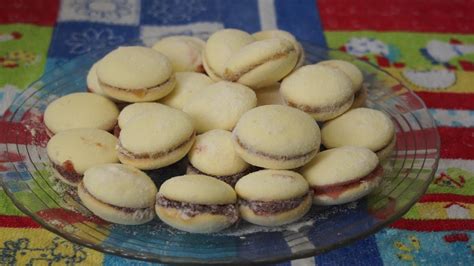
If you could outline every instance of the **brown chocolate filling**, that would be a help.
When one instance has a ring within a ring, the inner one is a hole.
[[[106,205],[119,211],[121,211],[127,213],[146,212],[153,212],[153,207],[142,208],[138,208],[122,207],[113,205],[102,201],[98,199],[87,190],[83,183],[80,183],[79,187],[80,186],[84,192],[102,204]]]
[[[292,47],[285,50],[277,53],[267,58],[265,58],[260,61],[248,66],[245,69],[238,73],[230,73],[227,68],[224,73],[224,75],[225,79],[231,81],[235,82],[236,81],[246,74],[258,67],[268,62],[276,60],[283,57],[287,55],[292,51],[296,52],[296,51],[293,45]]]
[[[179,148],[183,147],[191,141],[192,141],[195,134],[194,130],[193,133],[182,143],[165,151],[153,153],[148,153],[136,154],[131,152],[124,148],[119,139],[118,146],[118,152],[122,155],[131,159],[158,159],[171,153],[176,150],[181,149]]]
[[[113,135],[118,138],[119,138],[121,130],[120,126],[117,124],[119,123],[117,123],[114,128],[113,131]]]
[[[313,113],[330,112],[338,109],[345,105],[346,103],[350,101],[353,96],[353,94],[352,94],[347,97],[339,102],[336,103],[330,106],[315,107],[302,104],[297,104],[286,99],[285,100],[286,103],[290,106],[301,110],[308,113]]]
[[[70,182],[75,184],[79,183],[82,179],[83,178],[83,174],[81,174],[77,173],[72,162],[73,161],[67,160],[66,161],[61,164],[63,165],[59,165],[51,161],[53,168],[65,179]]]
[[[206,213],[216,215],[223,215],[229,218],[233,222],[238,221],[238,212],[236,204],[197,204],[185,202],[175,201],[167,198],[162,195],[157,194],[156,201],[156,205],[160,206],[164,208],[172,208],[178,210],[185,215],[191,217]]]
[[[291,210],[297,208],[306,198],[306,197],[313,192],[310,191],[302,196],[291,199],[282,200],[260,201],[254,200],[256,201],[251,201],[243,199],[239,199],[238,204],[249,207],[255,214],[260,215],[272,215]]]
[[[289,155],[278,155],[270,154],[263,152],[259,151],[255,151],[250,148],[241,142],[239,138],[235,137],[236,140],[239,146],[243,149],[249,152],[265,157],[270,159],[283,161],[292,160],[298,159],[310,156],[313,152],[317,150],[317,148],[309,152],[303,154],[293,155],[287,156]]]
[[[379,164],[372,172],[365,176],[352,180],[338,183],[329,185],[319,186],[313,186],[312,188],[314,192],[315,196],[325,195],[335,199],[339,197],[339,195],[348,190],[354,188],[358,186],[363,182],[368,182],[382,176],[383,174],[383,169]]]
[[[209,174],[201,171],[195,167],[190,163],[188,165],[188,172],[210,176],[220,180],[234,187],[238,180],[242,177],[256,170],[256,167],[249,166],[248,168],[238,173],[232,175],[222,176],[218,176]]]
[[[137,96],[138,97],[144,97],[147,93],[148,90],[151,90],[156,89],[163,86],[168,83],[173,79],[171,77],[169,78],[163,82],[154,86],[149,87],[145,88],[134,89],[122,88],[110,85],[99,80],[100,86],[106,86],[113,89],[124,91],[131,93]]]

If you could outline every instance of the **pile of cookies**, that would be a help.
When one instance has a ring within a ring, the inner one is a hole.
[[[395,145],[394,125],[384,113],[363,107],[367,93],[363,85],[363,74],[354,64],[339,60],[331,60],[303,66],[304,51],[301,45],[290,33],[278,30],[258,32],[252,35],[236,29],[225,29],[215,33],[206,41],[187,36],[175,36],[162,39],[151,48],[134,46],[117,48],[93,65],[87,77],[88,92],[70,94],[54,100],[44,112],[44,122],[50,136],[47,149],[55,177],[67,184],[77,188],[79,197],[85,206],[98,216],[110,222],[124,224],[143,224],[157,216],[168,225],[189,232],[207,233],[222,230],[234,224],[241,218],[251,223],[266,226],[278,226],[296,221],[306,214],[312,205],[332,205],[346,203],[367,195],[379,184],[383,172],[380,162],[389,156]],[[169,166],[187,157],[187,175],[169,178],[158,189],[145,171]]]

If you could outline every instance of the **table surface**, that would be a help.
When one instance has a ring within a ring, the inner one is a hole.
[[[298,265],[382,265],[474,265],[474,19],[474,1],[430,1],[398,0],[361,0],[356,2],[348,0],[244,0],[240,1],[224,0],[30,0],[2,1],[0,5],[0,117],[16,96],[46,71],[81,54],[106,46],[138,38],[158,38],[171,35],[192,34],[204,37],[221,28],[239,28],[249,32],[277,28],[292,32],[298,39],[337,49],[378,65],[410,86],[426,103],[438,126],[442,144],[440,164],[434,179],[427,192],[402,218],[376,234],[350,245],[316,257],[282,263]],[[47,231],[16,209],[0,188],[0,265],[6,264],[8,250],[14,251],[16,263],[22,265],[41,257],[51,265],[62,265],[72,255],[72,265],[121,264],[141,265],[146,263],[105,254],[73,244]],[[51,248],[70,254],[63,257],[52,256]],[[3,129],[8,125],[0,120],[0,143],[4,143]],[[7,157],[0,153],[0,172],[8,170],[1,164]]]

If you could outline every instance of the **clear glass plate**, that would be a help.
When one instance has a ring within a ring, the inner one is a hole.
[[[383,164],[385,172],[382,184],[373,193],[359,201],[332,207],[313,207],[303,219],[290,225],[274,228],[268,228],[252,225],[242,221],[236,226],[220,233],[210,234],[192,234],[173,229],[156,219],[147,224],[138,226],[126,226],[110,224],[92,215],[81,203],[73,190],[59,183],[52,177],[45,147],[48,139],[42,121],[42,115],[47,105],[56,98],[76,91],[86,91],[86,75],[91,65],[112,48],[94,52],[77,58],[47,73],[16,99],[8,111],[5,120],[11,123],[4,134],[8,144],[0,144],[0,151],[8,157],[1,170],[1,182],[5,191],[11,198],[17,207],[47,229],[71,241],[101,251],[135,259],[164,262],[191,263],[212,263],[216,264],[256,262],[274,262],[311,256],[345,245],[374,233],[403,215],[422,195],[432,179],[438,164],[440,141],[435,124],[422,101],[411,91],[388,73],[365,61],[361,61],[335,50],[328,50],[304,43],[308,63],[334,58],[349,60],[363,70],[368,94],[367,106],[385,111],[392,119],[396,127],[397,145],[391,157]],[[185,162],[181,161],[171,166],[148,172],[158,185],[167,178],[184,173]]]

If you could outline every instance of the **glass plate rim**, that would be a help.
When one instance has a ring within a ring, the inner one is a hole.
[[[402,217],[425,193],[433,179],[439,165],[440,155],[440,138],[436,123],[432,115],[428,111],[427,113],[433,125],[434,134],[437,149],[431,173],[422,188],[410,202],[401,209],[394,215],[373,227],[355,236],[319,249],[298,251],[289,255],[275,256],[270,258],[244,262],[240,259],[216,260],[205,262],[191,258],[187,258],[180,261],[181,258],[169,256],[156,255],[152,253],[139,252],[144,255],[149,254],[153,256],[140,256],[133,253],[123,252],[120,248],[108,247],[107,245],[90,243],[89,241],[71,236],[66,232],[62,232],[38,217],[21,204],[11,192],[7,189],[2,177],[0,177],[0,184],[7,195],[18,209],[30,217],[44,228],[49,231],[69,241],[92,249],[97,251],[131,259],[154,262],[180,264],[210,264],[214,265],[221,264],[233,264],[238,263],[253,264],[274,263],[305,258],[322,254],[334,249],[349,245],[356,241],[367,237],[377,232]],[[389,72],[369,61],[362,60],[354,56],[343,53],[355,60],[369,65],[378,71],[382,72],[401,85],[405,88],[408,94],[416,99],[420,103],[424,110],[427,110],[426,104],[409,86]],[[90,52],[76,57],[56,66],[42,74],[39,78],[30,83],[25,90],[20,95],[31,89],[33,85],[40,81],[46,76],[54,71],[64,64],[90,56]],[[310,46],[321,51],[342,53],[339,49],[324,47],[309,42],[301,41],[303,47]],[[143,39],[131,41],[124,44],[143,44]],[[4,116],[1,121],[9,122]],[[1,143],[5,147],[9,143]],[[107,47],[102,50],[104,51],[112,47]],[[7,109],[8,111],[12,107],[13,103]],[[8,161],[4,163],[13,163]]]

